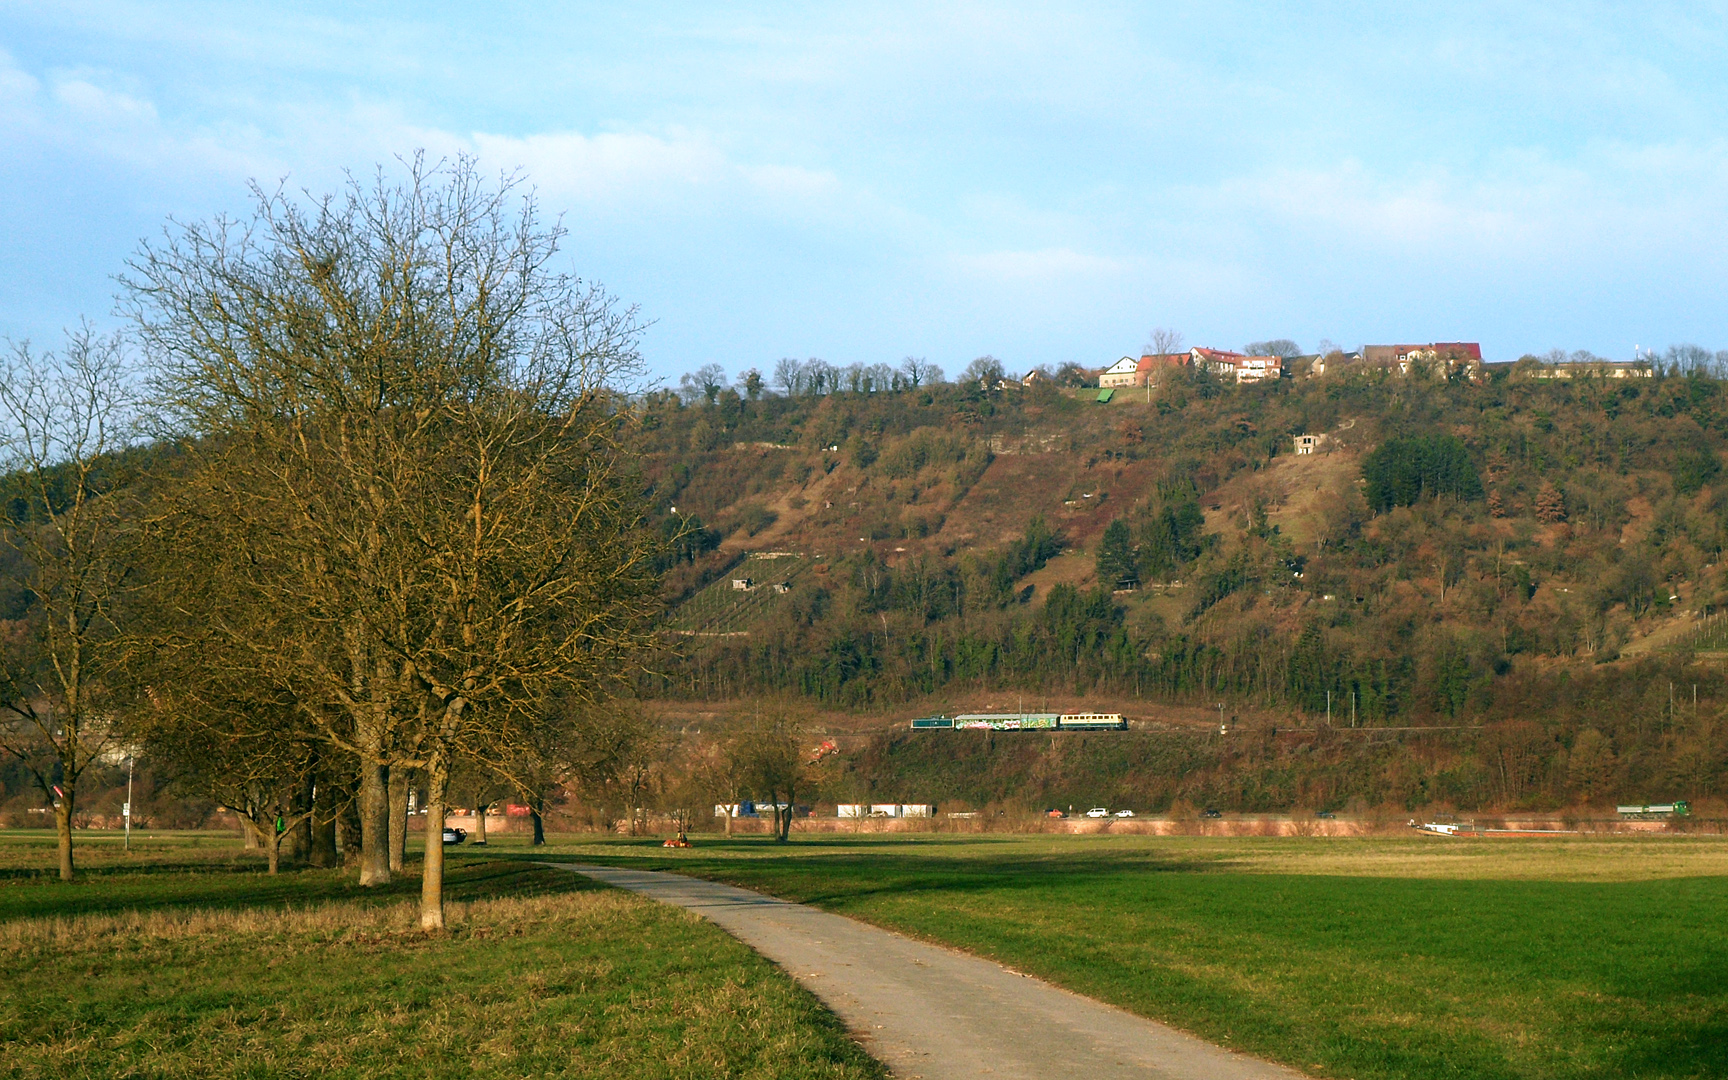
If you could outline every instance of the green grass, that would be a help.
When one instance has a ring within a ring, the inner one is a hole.
[[[843,837],[806,839],[785,849],[757,840],[707,842],[679,856],[620,843],[591,845],[571,852],[590,859],[674,868],[754,887],[961,948],[1221,1042],[1327,1077],[1677,1077],[1728,1076],[1728,842],[1715,838],[1588,841],[1505,841],[1043,837]]]
[[[570,872],[464,853],[452,863],[448,932],[429,936],[417,930],[412,877],[388,892],[361,895],[337,873],[301,872],[270,879],[228,844],[164,839],[127,860],[92,851],[85,880],[67,886],[33,872],[53,849],[7,835],[0,848],[0,1077],[411,1077],[880,1078],[885,1076],[813,997],[747,948],[695,916],[618,891],[594,887]]]

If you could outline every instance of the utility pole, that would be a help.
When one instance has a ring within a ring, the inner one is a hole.
[[[124,849],[128,854],[130,850],[130,824],[132,813],[133,781],[133,769],[134,759],[132,755],[128,755],[128,772],[127,799],[123,806],[123,817],[125,834]]]
[[[1352,729],[1357,727],[1356,703],[1357,692],[1352,689],[1351,696],[1351,705]]]
[[[1332,692],[1329,688],[1326,692],[1326,723],[1329,728],[1331,725],[1331,704]]]

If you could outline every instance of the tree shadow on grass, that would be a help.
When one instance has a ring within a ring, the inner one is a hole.
[[[385,904],[419,896],[421,884],[417,866],[413,862],[388,885],[361,887],[351,870],[289,870],[273,877],[256,867],[158,864],[147,872],[116,870],[67,884],[51,878],[0,885],[0,920],[184,909],[284,908],[334,902]],[[453,860],[446,868],[444,898],[464,902],[506,895],[517,896],[579,891],[599,887],[577,875],[555,873],[515,861],[490,858],[480,861]]]

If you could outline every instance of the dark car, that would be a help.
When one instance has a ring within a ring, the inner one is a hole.
[[[1320,810],[1315,813],[1315,817],[1321,819],[1332,819],[1336,816],[1334,812],[1326,810]]]
[[[1221,812],[1212,808],[1206,808],[1201,813],[1202,818],[1214,819],[1218,819],[1223,816]]]

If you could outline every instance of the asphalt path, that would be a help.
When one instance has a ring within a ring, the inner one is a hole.
[[[870,1053],[906,1080],[1010,1080],[1146,1080],[1301,1080],[1302,1074],[1232,1051],[966,953],[918,941],[844,917],[744,889],[670,873],[586,865],[550,864],[572,869],[601,882],[688,909],[708,919],[783,968],[841,1018]]]

